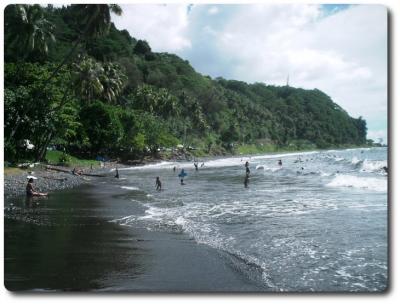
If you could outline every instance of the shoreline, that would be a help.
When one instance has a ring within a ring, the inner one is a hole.
[[[33,175],[39,178],[34,183],[35,188],[40,192],[52,192],[66,189],[70,189],[83,184],[93,182],[93,180],[102,177],[87,177],[80,175],[73,175],[72,171],[73,167],[57,166],[52,166],[54,167],[66,170],[71,172],[58,172],[51,170],[47,170],[45,164],[40,164],[38,167],[30,169],[24,169],[14,173],[6,174],[3,167],[4,177],[4,199],[16,196],[25,195],[25,187],[27,182],[26,175]],[[359,146],[361,147],[343,147],[313,150],[286,150],[270,152],[264,152],[241,154],[232,154],[208,155],[199,157],[189,154],[188,158],[186,153],[184,157],[175,158],[161,157],[156,157],[148,158],[139,163],[131,164],[124,162],[113,162],[105,163],[105,168],[97,167],[92,169],[88,166],[79,166],[85,173],[109,175],[111,176],[110,171],[117,166],[120,169],[134,167],[139,167],[158,163],[163,161],[180,162],[189,162],[195,159],[200,160],[205,160],[236,157],[250,157],[262,155],[272,155],[282,153],[288,154],[314,151],[318,152],[322,151],[337,150],[379,148],[385,148],[381,147]]]

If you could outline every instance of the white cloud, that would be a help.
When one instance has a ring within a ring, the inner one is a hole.
[[[208,10],[208,14],[213,15],[218,13],[219,11],[218,7],[214,6],[213,6]]]
[[[147,4],[145,5],[121,5],[123,12],[123,16],[112,18],[117,28],[128,30],[131,35],[138,39],[142,39],[147,40],[154,51],[167,51],[172,52],[181,50],[185,48],[191,48],[190,38],[187,36],[186,31],[188,26],[187,5],[167,5]]]

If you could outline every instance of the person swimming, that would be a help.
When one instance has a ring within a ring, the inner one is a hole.
[[[279,166],[282,166],[282,160],[279,160],[278,163]]]
[[[158,176],[156,178],[156,190],[161,191],[162,187],[161,181],[160,180]]]

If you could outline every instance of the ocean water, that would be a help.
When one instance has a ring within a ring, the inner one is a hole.
[[[108,222],[119,225],[173,233],[186,233],[197,242],[219,250],[223,258],[249,279],[271,291],[333,291],[369,292],[386,290],[388,282],[388,176],[381,168],[387,165],[387,148],[382,148],[337,150],[223,158],[208,160],[199,160],[199,171],[195,170],[192,162],[163,162],[146,166],[121,169],[119,174],[124,179],[112,181],[115,191],[124,191],[126,200],[141,207],[145,211],[114,217]],[[249,188],[244,187],[245,161],[249,161],[251,170]],[[188,174],[185,178],[185,185],[181,185],[178,175],[182,167]],[[155,177],[160,176],[163,188],[160,192],[155,190]],[[282,167],[278,165],[279,158],[283,163]]]

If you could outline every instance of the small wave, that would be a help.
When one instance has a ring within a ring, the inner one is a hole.
[[[124,217],[115,219],[108,221],[111,223],[116,223],[123,226],[129,226],[130,223],[136,221],[137,218],[136,215],[129,215]]]
[[[281,170],[284,168],[282,167],[264,167],[265,172],[266,171],[275,172],[279,170]]]
[[[183,231],[187,233],[193,237],[197,243],[204,244],[222,251],[236,260],[233,260],[235,268],[248,276],[248,278],[257,282],[262,281],[267,286],[276,290],[276,286],[272,281],[269,275],[269,269],[267,265],[258,258],[244,253],[240,250],[236,249],[232,246],[236,241],[233,235],[227,238],[220,235],[218,229],[214,226],[204,223],[200,226],[195,224],[196,223],[181,216],[176,219],[175,223],[181,227]]]
[[[131,186],[120,186],[121,189],[134,190],[141,190],[137,187]]]
[[[307,155],[316,154],[320,152],[318,151],[309,151],[305,152],[293,152],[277,154],[262,155],[258,156],[254,156],[251,158],[256,159],[271,159],[288,157],[299,156],[303,156]]]
[[[358,177],[358,176],[338,174],[331,182],[326,185],[329,187],[347,187],[372,190],[379,192],[387,192],[387,180],[370,177]]]
[[[176,165],[178,164],[173,162],[167,161],[161,161],[161,162],[139,166],[129,167],[124,168],[120,168],[119,171],[128,170],[134,170],[153,169],[171,169],[175,166],[178,167],[184,167],[181,165],[182,164]],[[188,164],[185,165],[187,166],[183,166],[188,168]]]
[[[321,177],[326,177],[331,175],[331,174],[321,171],[318,172]]]
[[[353,165],[357,165],[363,161],[354,156],[351,161],[351,162]]]
[[[385,160],[379,160],[374,161],[366,159],[362,162],[361,169],[359,170],[366,172],[374,172],[381,171],[384,166],[387,166],[387,161]]]

